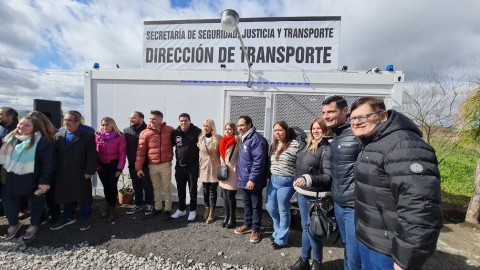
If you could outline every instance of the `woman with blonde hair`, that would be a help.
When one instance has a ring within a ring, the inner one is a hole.
[[[118,191],[117,187],[119,176],[121,175],[126,162],[126,141],[125,136],[118,128],[114,120],[109,117],[105,117],[100,121],[101,125],[96,133],[95,131],[96,147],[99,159],[99,164],[97,167],[98,174],[104,188],[104,192],[106,201],[106,209],[104,213],[102,213],[102,217],[108,217],[109,222],[113,221],[115,213],[115,207],[117,203]]]
[[[199,137],[197,146],[199,147],[200,162],[199,173],[199,179],[203,185],[203,191],[205,207],[205,211],[204,218],[207,224],[213,223],[215,219],[215,211],[217,200],[217,192],[219,180],[217,178],[217,168],[220,163],[219,144],[222,137],[217,134],[215,124],[212,119],[206,119],[203,125],[202,132]]]
[[[237,173],[238,155],[241,142],[241,138],[238,134],[236,123],[229,122],[224,125],[224,135],[220,141],[219,150],[221,165],[227,165],[228,169],[228,179],[219,182],[219,186],[222,188],[224,201],[225,213],[225,217],[222,223],[222,227],[229,229],[235,228],[236,222],[236,195],[238,187],[237,186]]]
[[[296,270],[321,269],[323,257],[323,244],[322,240],[310,235],[309,231],[310,221],[309,208],[310,202],[315,200],[317,195],[320,197],[328,196],[331,186],[330,145],[329,141],[331,132],[327,126],[325,119],[321,117],[316,117],[310,125],[310,133],[305,150],[297,153],[296,168],[294,187],[298,194],[298,205],[300,210],[302,231],[302,242],[301,255],[295,264],[289,267],[290,270]],[[311,266],[309,260],[313,256],[313,262]]]
[[[4,143],[0,149],[0,164],[3,165],[2,173],[5,177],[5,182],[2,188],[2,199],[4,210],[10,226],[7,231],[6,240],[11,239],[15,237],[22,224],[18,219],[20,197],[28,195],[29,199],[31,212],[31,224],[27,230],[23,238],[25,240],[33,239],[38,231],[44,209],[45,202],[43,194],[49,190],[50,186],[53,181],[56,168],[57,157],[54,143],[45,126],[37,117],[27,116],[19,121],[17,128],[7,135],[4,140]]]

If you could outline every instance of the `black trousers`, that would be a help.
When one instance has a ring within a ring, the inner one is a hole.
[[[199,167],[197,166],[187,167],[175,166],[175,175],[177,186],[179,201],[179,211],[186,211],[186,189],[187,183],[189,187],[190,201],[189,211],[196,211],[197,207],[197,190],[198,186],[197,181],[198,181]]]
[[[154,196],[152,183],[151,181],[148,167],[144,167],[142,170],[144,174],[144,178],[139,179],[134,169],[135,168],[130,168],[129,171],[132,181],[132,186],[134,190],[135,194],[135,204],[139,206],[146,205],[144,204],[150,205],[154,205]]]
[[[235,190],[229,190],[223,189],[223,193],[225,209],[225,215],[227,216],[231,216],[235,217],[236,205],[236,195],[237,191]]]
[[[101,168],[98,174],[104,188],[105,199],[110,206],[116,206],[118,198],[118,190],[117,186],[119,177],[115,177],[117,170],[118,160],[114,160],[107,164],[100,163]]]
[[[218,183],[205,183],[204,181],[203,186],[203,190],[204,200],[205,206],[210,208],[215,209],[216,207],[217,199],[217,195]]]

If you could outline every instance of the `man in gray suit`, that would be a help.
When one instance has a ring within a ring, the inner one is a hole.
[[[81,223],[80,230],[83,231],[90,229],[90,219],[92,203],[92,190],[91,177],[95,173],[98,160],[94,134],[86,131],[80,128],[81,115],[74,111],[69,111],[64,117],[64,125],[65,129],[56,133],[55,138],[58,154],[58,169],[57,176],[55,180],[55,199],[57,203],[63,204],[63,219],[51,227],[51,230],[57,230],[76,222],[75,212],[76,203],[79,203],[81,215]]]

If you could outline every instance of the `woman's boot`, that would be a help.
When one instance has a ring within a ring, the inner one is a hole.
[[[226,225],[227,225],[230,218],[230,210],[228,206],[226,204],[225,206],[224,219],[222,223],[222,227],[226,227]]]
[[[210,207],[205,207],[205,208],[204,217],[203,215],[205,222],[207,220],[210,212]]]
[[[227,224],[224,228],[231,229],[236,227],[236,201],[234,198],[233,200],[229,200],[229,210],[230,208],[229,219]]]
[[[207,219],[206,222],[208,224],[210,224],[214,222],[216,217],[214,212],[214,208],[212,208],[214,207],[210,208],[209,214]]]

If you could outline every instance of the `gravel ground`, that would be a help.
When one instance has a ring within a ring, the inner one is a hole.
[[[176,220],[164,221],[165,214],[161,213],[153,217],[145,218],[142,212],[132,215],[125,215],[126,208],[117,208],[118,218],[112,223],[108,223],[106,219],[101,219],[99,209],[103,209],[103,203],[99,200],[95,200],[91,230],[79,232],[79,222],[57,231],[50,231],[45,222],[35,239],[25,242],[19,237],[10,241],[0,240],[0,269],[266,269],[286,269],[299,257],[301,242],[301,231],[294,226],[300,222],[296,218],[292,219],[294,227],[291,232],[290,247],[278,250],[272,250],[270,237],[272,230],[268,213],[264,213],[263,225],[260,242],[256,244],[248,243],[248,235],[235,235],[232,230],[221,228],[221,216],[212,224],[206,224],[203,220],[203,208],[199,208],[196,222],[187,222],[186,216]],[[455,224],[448,224],[442,232],[436,254],[427,264],[426,269],[480,269],[480,233],[478,229]],[[324,247],[324,269],[343,269],[343,249],[337,245]],[[8,226],[5,218],[0,218],[0,233],[4,235]],[[22,236],[27,227],[23,225],[18,235]],[[238,215],[238,226],[241,222],[241,211]],[[221,215],[224,209],[218,209],[217,213]],[[28,219],[22,222],[28,225]]]

